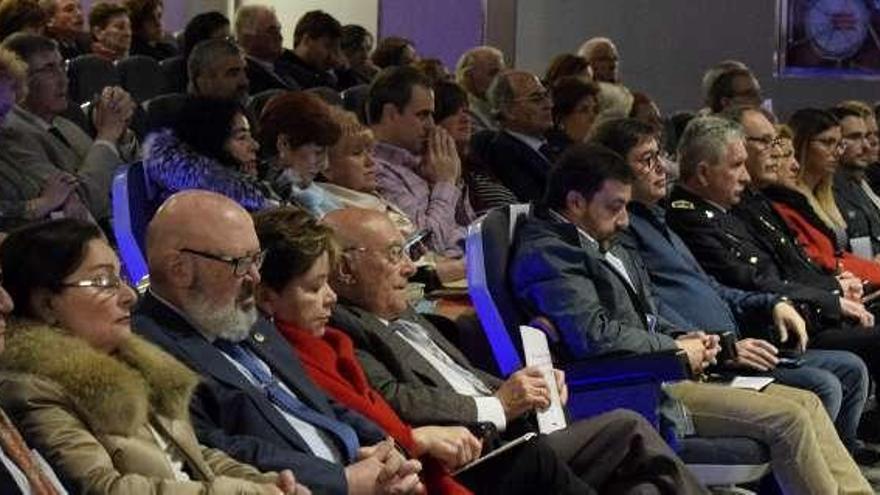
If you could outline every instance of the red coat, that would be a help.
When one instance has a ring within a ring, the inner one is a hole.
[[[354,353],[353,343],[347,335],[337,329],[326,327],[324,337],[318,338],[290,324],[276,320],[276,326],[294,349],[312,380],[335,400],[360,413],[375,423],[394,438],[396,442],[409,452],[413,452],[415,445],[410,426],[403,422],[381,395],[371,387],[361,366]],[[435,459],[422,459],[424,468],[423,475],[429,494],[466,495],[472,493],[456,482]]]
[[[797,238],[810,258],[822,267],[834,271],[847,271],[875,286],[880,286],[880,263],[859,257],[850,252],[838,249],[832,233],[811,210],[805,213],[802,207],[811,208],[804,198],[804,205],[793,204],[793,201],[776,201],[774,197],[773,206],[793,231],[797,233]]]

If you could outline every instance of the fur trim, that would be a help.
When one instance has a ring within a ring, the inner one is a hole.
[[[130,435],[147,422],[150,411],[175,419],[185,419],[193,391],[198,382],[197,375],[170,355],[135,334],[127,337],[112,356],[90,347],[84,340],[72,336],[60,329],[28,321],[12,321],[6,339],[6,349],[0,357],[0,369],[32,374],[52,381],[59,385],[85,416],[85,420],[92,431],[111,434]]]

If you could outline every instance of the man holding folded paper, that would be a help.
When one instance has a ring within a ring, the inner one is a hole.
[[[525,368],[504,381],[478,370],[428,321],[414,312],[406,303],[406,284],[414,269],[413,264],[399,248],[404,240],[385,215],[367,210],[345,209],[329,213],[323,221],[334,229],[343,254],[332,273],[331,284],[341,301],[333,313],[332,325],[346,332],[356,345],[356,354],[372,386],[379,391],[402,419],[415,426],[430,424],[456,424],[474,428],[487,423],[493,425],[506,441],[536,429],[529,414],[550,406],[550,386],[559,385],[560,401],[567,400],[562,373],[555,371],[556,384],[547,384],[539,368]],[[551,434],[538,436],[537,441],[549,446],[581,480],[602,493],[702,493],[706,492],[647,422],[634,413],[618,410],[587,420],[579,421]]]

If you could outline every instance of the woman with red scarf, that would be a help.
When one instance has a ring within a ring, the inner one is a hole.
[[[364,415],[384,429],[409,455],[422,461],[424,481],[429,493],[446,494],[490,493],[531,493],[537,484],[544,493],[582,493],[582,489],[573,489],[572,482],[553,487],[553,480],[562,479],[570,480],[573,476],[558,476],[558,470],[568,468],[538,442],[529,442],[454,479],[449,473],[480,456],[483,443],[467,429],[459,426],[427,426],[413,428],[403,422],[392,408],[370,384],[355,354],[352,340],[342,331],[327,326],[337,296],[327,283],[336,250],[331,229],[318,223],[306,212],[293,206],[261,211],[255,215],[256,230],[266,257],[261,269],[261,283],[256,296],[261,310],[271,317],[279,330],[293,347],[313,381],[334,399]]]

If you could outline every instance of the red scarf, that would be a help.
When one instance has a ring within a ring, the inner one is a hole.
[[[334,399],[362,414],[375,423],[391,436],[399,444],[411,454],[415,446],[411,428],[403,422],[389,404],[371,387],[359,362],[355,356],[353,343],[349,337],[339,330],[327,326],[323,337],[317,337],[288,323],[276,319],[276,326],[289,342],[299,357],[311,379]],[[461,495],[470,493],[467,489],[457,483],[434,458],[422,458],[424,478],[430,494]]]

